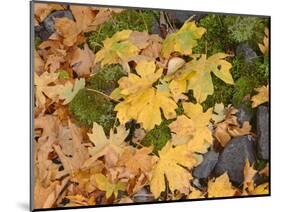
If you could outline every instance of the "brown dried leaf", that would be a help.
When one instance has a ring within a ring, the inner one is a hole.
[[[76,72],[78,76],[86,76],[90,75],[91,71],[91,69],[94,65],[94,55],[92,51],[85,42],[83,49],[77,48],[74,50],[70,64],[75,72]]]

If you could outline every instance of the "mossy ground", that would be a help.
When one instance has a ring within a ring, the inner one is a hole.
[[[90,47],[94,52],[98,51],[101,47],[102,45],[102,41],[109,37],[112,37],[116,32],[128,29],[135,31],[146,31],[150,33],[154,18],[158,16],[158,12],[153,11],[149,10],[126,10],[118,14],[113,15],[113,17],[109,20],[100,26],[97,31],[91,33],[89,36],[88,42]]]
[[[104,95],[99,93],[109,94],[117,85],[117,81],[124,75],[124,71],[120,65],[110,65],[98,70],[98,72],[88,79],[86,83],[86,88],[80,90],[73,100],[71,102],[69,106],[70,111],[74,118],[81,124],[87,127],[91,127],[93,122],[97,122],[99,124],[104,128],[106,133],[108,133],[110,129],[114,125],[116,113],[112,110],[114,110],[115,103],[110,100],[109,98]]]
[[[269,78],[268,61],[268,57],[264,57],[261,53],[258,47],[258,43],[262,43],[264,32],[264,27],[268,25],[268,20],[264,18],[244,16],[228,16],[211,14],[213,15],[208,15],[200,20],[198,24],[207,29],[207,31],[194,50],[195,53],[205,53],[209,56],[219,52],[224,52],[234,56],[228,58],[228,60],[232,63],[232,68],[231,73],[235,82],[235,85],[228,85],[213,75],[212,77],[214,88],[214,94],[208,97],[206,101],[203,104],[204,109],[214,106],[215,103],[223,102],[225,105],[232,104],[237,107],[242,104],[250,106],[250,101],[244,98],[249,94],[252,94],[255,88],[268,83]],[[256,59],[255,57],[249,65],[241,55],[235,55],[236,49],[239,44],[245,42],[258,54]]]

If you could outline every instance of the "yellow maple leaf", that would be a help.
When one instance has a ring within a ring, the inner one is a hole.
[[[139,49],[129,41],[129,38],[132,32],[131,30],[124,30],[114,34],[111,38],[108,38],[105,40],[103,42],[104,47],[96,53],[96,62],[100,62],[101,60],[101,65],[103,66],[107,64],[111,64],[127,62],[128,58],[137,55],[139,51]]]
[[[164,58],[168,58],[169,57],[171,53],[176,52],[182,53],[184,55],[191,55],[192,53],[192,48],[196,46],[197,44],[197,40],[201,38],[204,33],[205,33],[206,29],[202,27],[197,27],[194,21],[190,22],[186,21],[182,27],[176,32],[169,35],[166,38],[163,42],[163,45],[161,53]]]
[[[181,144],[186,143],[189,150],[195,152],[206,153],[207,149],[212,143],[212,135],[211,131],[208,127],[209,122],[212,116],[212,108],[210,108],[205,112],[203,112],[203,108],[199,103],[195,104],[191,103],[186,103],[186,101],[183,105],[185,115],[180,116],[173,122],[169,126],[172,132],[174,132],[173,139],[172,139],[174,144]]]
[[[264,183],[260,185],[255,188],[251,193],[251,195],[262,195],[269,194],[269,183]]]
[[[160,196],[161,192],[165,190],[165,175],[166,177],[171,191],[179,190],[186,187],[189,187],[190,183],[189,181],[192,179],[192,175],[184,168],[182,166],[186,167],[190,169],[197,165],[201,162],[201,158],[197,156],[188,150],[185,145],[179,145],[174,148],[171,142],[167,142],[167,143],[159,152],[159,159],[157,163],[152,172],[152,177],[150,185],[150,188],[156,199]]]
[[[234,196],[234,195],[236,192],[237,191],[233,188],[228,176],[227,172],[225,172],[225,173],[217,178],[214,179],[209,181],[208,184],[208,196],[209,198],[218,197],[227,197]]]
[[[61,92],[60,93],[60,99],[64,100],[63,105],[67,104],[73,100],[73,99],[80,90],[85,87],[85,79],[83,78],[79,79],[75,79],[75,81],[74,85],[69,81],[65,84]]]
[[[229,55],[222,53],[217,53],[208,58],[205,54],[199,55],[192,55],[193,58],[194,59],[187,63],[181,68],[171,76],[166,77],[167,80],[171,80],[170,87],[172,93],[176,97],[185,92],[189,90],[193,90],[193,94],[197,101],[197,102],[201,103],[206,100],[207,96],[213,94],[214,90],[211,75],[212,71],[215,76],[219,78],[223,81],[228,84],[234,84],[232,76],[230,72],[232,65],[224,59]]]
[[[176,114],[175,110],[177,107],[177,105],[171,97],[169,90],[162,89],[161,87],[157,88],[157,89],[153,87],[153,83],[160,78],[162,73],[162,69],[156,70],[155,62],[140,61],[137,66],[136,70],[139,75],[133,74],[129,74],[128,77],[123,77],[118,81],[119,85],[119,92],[124,99],[125,100],[116,105],[114,110],[117,111],[117,117],[121,124],[125,124],[129,120],[133,119],[137,120],[137,122],[142,124],[144,128],[148,130],[153,129],[155,125],[159,125],[162,121],[160,108],[167,119],[175,118]]]
[[[115,183],[110,183],[106,177],[102,174],[95,174],[95,178],[96,184],[98,188],[99,189],[106,192],[106,197],[107,199],[110,198],[113,193],[116,198],[118,194],[118,191],[125,191],[126,187],[125,183],[121,182]]]
[[[256,88],[255,91],[259,93],[251,98],[252,102],[252,107],[254,108],[266,102],[268,102],[269,94],[269,90],[268,85],[264,86],[263,86],[259,88]]]

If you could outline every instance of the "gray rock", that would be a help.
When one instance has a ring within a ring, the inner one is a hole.
[[[160,29],[160,25],[158,21],[157,22],[156,18],[154,18],[152,23],[151,30],[151,34],[158,34],[161,38],[162,36],[162,34]]]
[[[36,34],[43,40],[47,40],[55,31],[55,29],[54,22],[55,18],[60,18],[65,17],[69,19],[74,20],[73,16],[70,10],[60,10],[52,13],[45,18],[40,25],[41,26],[37,26],[35,29]]]
[[[146,189],[147,188],[144,188],[140,189],[137,193],[133,195],[133,201],[137,203],[140,202],[140,203],[143,202],[151,202],[155,200],[153,194]]]
[[[216,153],[216,152],[212,150],[203,155],[203,162],[193,170],[193,176],[200,179],[204,178],[208,178],[208,177],[213,170],[218,160],[219,153]]]
[[[244,122],[248,121],[250,122],[253,116],[253,113],[248,109],[244,106],[240,106],[238,109],[238,112],[236,114],[238,122],[242,125]]]
[[[257,147],[258,155],[261,159],[268,160],[269,158],[269,114],[268,107],[264,106],[259,106],[257,112]]]
[[[246,43],[242,43],[238,45],[236,49],[236,55],[241,56],[244,58],[245,62],[250,64],[253,63],[253,59],[257,57],[257,55],[255,51]]]
[[[240,184],[243,182],[244,176],[243,172],[245,164],[245,161],[248,159],[251,164],[256,161],[254,144],[255,142],[252,136],[248,135],[244,136],[238,137],[232,139],[225,147],[219,156],[218,162],[215,167],[215,175],[218,176],[222,175],[223,173],[227,171],[231,181],[236,182],[234,183]]]
[[[180,28],[184,23],[187,20],[194,15],[193,20],[198,21],[205,16],[206,16],[205,14],[191,11],[169,11],[167,12],[166,12],[169,17],[174,24],[175,24],[177,28]]]

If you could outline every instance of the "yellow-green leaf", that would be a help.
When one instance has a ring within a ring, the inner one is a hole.
[[[161,53],[164,58],[168,58],[172,52],[178,52],[184,55],[191,55],[192,53],[192,48],[196,46],[197,44],[197,40],[200,39],[205,32],[205,28],[201,27],[197,27],[194,21],[190,22],[186,21],[182,27],[178,31],[167,36],[165,40],[163,41],[163,45]]]
[[[96,184],[98,188],[99,189],[106,192],[106,196],[107,200],[109,198],[114,194],[115,198],[117,197],[118,193],[118,191],[125,191],[126,187],[125,183],[121,182],[115,183],[117,184],[111,183],[110,183],[106,177],[102,174],[95,174],[95,178]]]
[[[99,51],[96,54],[96,62],[100,62],[101,60],[101,65],[103,66],[107,64],[112,64],[119,63],[121,64],[129,59],[129,57],[136,56],[140,50],[128,40],[132,32],[131,30],[124,30],[119,32],[118,32],[111,37],[112,38],[107,38],[103,43],[104,47]]]
[[[77,79],[76,78],[74,86],[71,82],[68,81],[65,85],[60,95],[60,99],[64,100],[63,105],[67,104],[73,100],[73,99],[79,91],[85,87],[85,79],[83,78],[80,79]]]

